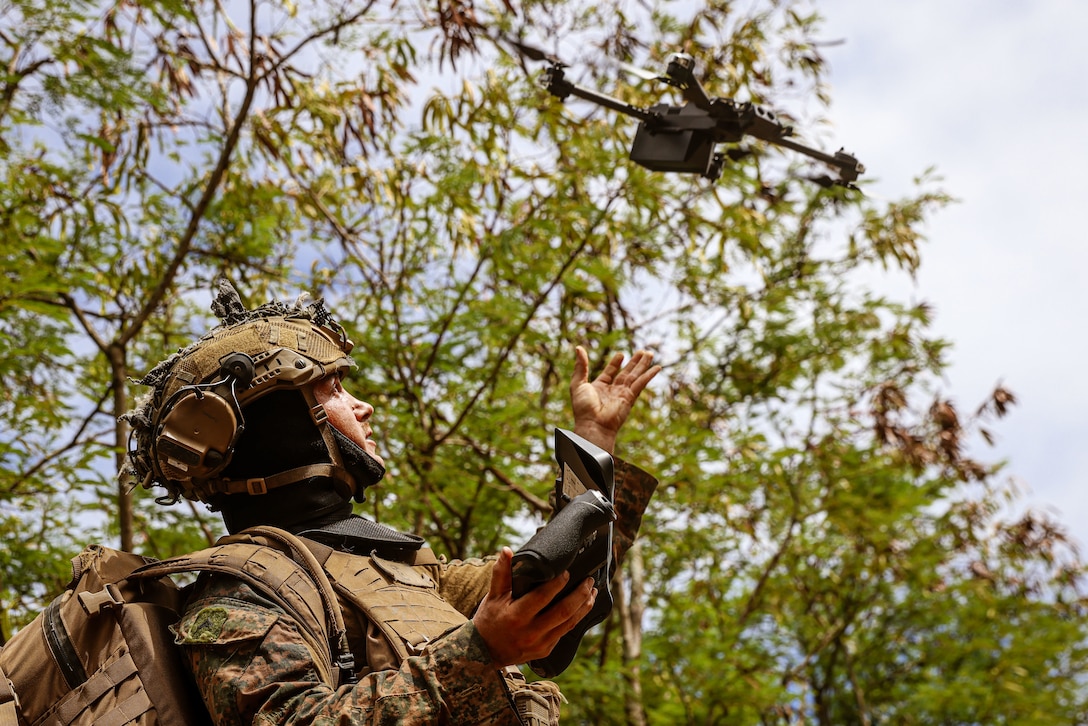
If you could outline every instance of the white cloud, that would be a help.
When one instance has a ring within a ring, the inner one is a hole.
[[[824,37],[847,42],[823,49],[831,64],[834,135],[867,165],[874,195],[892,199],[909,192],[912,177],[935,164],[959,204],[936,214],[929,225],[922,270],[910,295],[936,305],[936,332],[954,341],[948,391],[964,408],[973,407],[1000,380],[1017,394],[1021,403],[996,429],[998,445],[994,452],[976,451],[980,457],[1009,459],[1008,473],[1026,483],[1031,507],[1056,511],[1081,542],[1088,543],[1088,373],[1088,278],[1088,241],[1083,218],[1088,211],[1088,86],[1082,77],[1088,58],[1083,39],[1088,29],[1088,5],[1070,0],[940,2],[936,0],[878,3],[861,0],[827,0],[817,6],[826,19]]]

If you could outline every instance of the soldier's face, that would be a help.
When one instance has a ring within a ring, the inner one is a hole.
[[[344,389],[339,374],[332,374],[313,384],[315,397],[323,407],[331,425],[352,441],[361,447],[380,464],[384,466],[384,461],[377,453],[377,446],[371,438],[372,431],[369,421],[374,411],[371,405],[354,397]]]

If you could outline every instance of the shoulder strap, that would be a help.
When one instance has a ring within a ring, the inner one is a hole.
[[[316,584],[325,612],[325,622],[327,626],[329,649],[334,657],[334,663],[338,670],[340,684],[353,680],[355,667],[353,655],[348,643],[346,626],[336,594],[324,568],[318,561],[304,542],[297,536],[285,530],[271,526],[254,526],[243,531],[235,537],[244,538],[260,537],[274,542],[285,548],[293,561],[302,566]],[[224,538],[223,542],[234,541],[234,537]]]
[[[19,719],[18,715],[19,703],[18,698],[14,690],[12,682],[4,671],[0,666],[0,726],[19,726]]]
[[[130,577],[155,577],[186,572],[216,572],[234,576],[256,589],[275,604],[293,616],[324,662],[318,664],[324,680],[333,687],[351,681],[354,676],[354,658],[348,644],[345,625],[335,592],[322,566],[297,537],[279,528],[260,526],[220,539],[214,547],[140,567]]]

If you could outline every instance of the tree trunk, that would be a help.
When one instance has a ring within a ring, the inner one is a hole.
[[[111,370],[113,393],[113,412],[116,421],[114,433],[115,457],[116,470],[120,472],[125,463],[127,452],[128,425],[118,418],[128,410],[127,397],[127,370],[126,353],[123,345],[115,344],[109,347],[109,359]],[[128,551],[134,550],[133,498],[125,483],[119,480],[117,494],[117,512],[120,535],[120,549]]]
[[[625,707],[626,721],[629,726],[646,726],[647,720],[642,698],[640,667],[642,636],[642,619],[644,608],[644,595],[643,591],[644,575],[643,559],[639,543],[635,542],[626,555],[625,568],[630,577],[630,596],[627,595],[622,576],[617,584],[615,595],[622,625],[624,676],[628,686],[625,692]]]

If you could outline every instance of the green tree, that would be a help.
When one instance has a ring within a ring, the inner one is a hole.
[[[947,345],[929,331],[929,309],[888,300],[865,283],[873,269],[915,273],[926,219],[949,200],[934,177],[923,174],[913,197],[888,203],[813,183],[805,161],[755,143],[743,144],[718,181],[649,172],[626,161],[635,122],[587,104],[551,98],[534,82],[539,70],[498,38],[521,37],[561,54],[578,82],[644,107],[661,101],[665,88],[622,81],[609,59],[656,66],[678,48],[695,54],[710,94],[753,100],[805,118],[820,117],[827,99],[818,17],[793,0],[766,1],[744,11],[729,3],[511,3],[485,7],[463,0],[425,4],[256,1],[232,6],[194,1],[129,4],[14,0],[3,9],[2,141],[0,336],[11,353],[1,361],[0,513],[6,541],[0,602],[5,635],[61,586],[63,561],[85,536],[108,533],[128,547],[163,557],[215,538],[220,526],[204,508],[155,506],[147,492],[119,490],[113,476],[128,433],[115,420],[140,392],[127,381],[205,328],[211,280],[226,274],[253,303],[306,291],[329,298],[352,332],[360,366],[351,385],[380,410],[375,425],[391,474],[361,508],[373,518],[419,534],[451,558],[485,554],[519,539],[548,513],[550,429],[567,423],[566,384],[574,343],[585,343],[598,364],[616,350],[652,346],[668,369],[626,429],[619,450],[662,478],[640,542],[615,583],[617,606],[561,680],[571,723],[1073,723],[1085,721],[1082,563],[1057,524],[1036,518],[1005,520],[1000,467],[969,456],[1013,400],[1002,388],[976,414],[962,415],[939,385]]]

